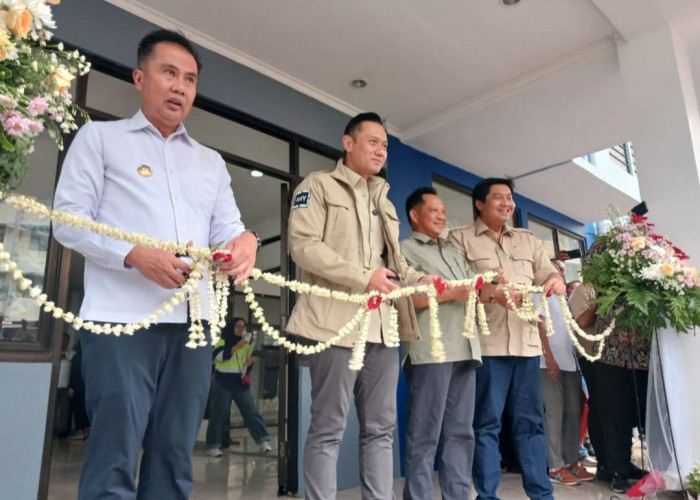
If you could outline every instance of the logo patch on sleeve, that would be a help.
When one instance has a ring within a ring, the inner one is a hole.
[[[310,190],[304,190],[297,193],[294,198],[292,209],[303,207],[308,207],[310,202]]]

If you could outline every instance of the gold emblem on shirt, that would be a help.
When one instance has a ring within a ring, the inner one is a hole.
[[[147,165],[144,164],[137,167],[137,173],[143,177],[150,177],[153,175],[153,171],[151,167]]]

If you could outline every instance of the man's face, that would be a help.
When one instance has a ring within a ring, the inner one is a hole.
[[[169,42],[160,42],[154,46],[152,54],[142,63],[142,67],[133,71],[134,84],[141,94],[141,105],[144,114],[165,138],[175,131],[179,125],[188,116],[196,95],[196,91],[198,72],[195,58],[183,47],[177,44]]]
[[[387,146],[388,144],[387,135],[382,125],[375,122],[366,121],[361,123],[361,126],[354,131],[353,135],[344,135],[342,140],[344,149],[346,153],[345,164],[351,169],[364,178],[378,174],[387,159]]]
[[[480,212],[480,216],[487,225],[505,225],[514,212],[515,206],[510,188],[506,185],[502,184],[493,184],[490,188],[484,202],[476,199],[476,205]]]
[[[445,208],[443,203],[439,196],[430,194],[425,194],[422,196],[424,203],[414,208],[410,212],[410,216],[413,229],[426,235],[433,239],[437,239],[444,229],[447,222]]]

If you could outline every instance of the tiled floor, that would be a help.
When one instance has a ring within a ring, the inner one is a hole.
[[[277,498],[277,461],[274,455],[264,455],[257,452],[257,447],[244,431],[234,431],[233,437],[239,439],[242,444],[232,447],[231,452],[225,454],[220,458],[211,458],[206,455],[203,443],[198,443],[193,457],[194,483],[191,500],[236,500],[243,499],[272,500]],[[72,500],[76,499],[77,485],[85,443],[81,441],[55,441],[48,500]],[[610,500],[627,498],[626,495],[614,494],[605,483],[593,481],[573,487],[555,486],[555,497],[559,500]],[[502,480],[499,494],[502,500],[522,500],[526,498],[522,490],[520,474],[504,474]],[[338,492],[337,500],[355,500],[360,498],[359,489],[351,489]],[[402,497],[403,479],[397,479],[394,484],[395,495],[398,500]],[[666,494],[657,498],[679,499],[680,495]],[[440,493],[436,487],[433,499],[440,499]]]

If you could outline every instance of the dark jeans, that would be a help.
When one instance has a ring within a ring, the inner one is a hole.
[[[242,383],[240,379],[229,386],[224,386],[214,378],[212,385],[211,403],[206,438],[207,448],[220,448],[227,434],[230,420],[230,408],[233,400],[242,415],[245,425],[257,444],[270,440],[264,421],[256,405],[249,386]]]
[[[477,369],[476,384],[476,405],[474,423],[476,442],[473,471],[473,484],[480,500],[495,500],[501,474],[498,438],[501,425],[501,416],[507,401],[514,446],[521,466],[523,486],[528,498],[535,500],[553,500],[553,489],[547,474],[547,443],[544,431],[544,412],[539,370],[540,357],[483,356],[483,366]]]

